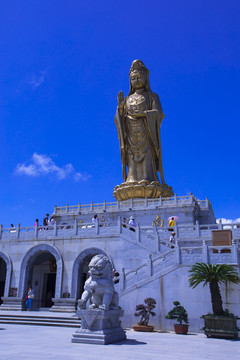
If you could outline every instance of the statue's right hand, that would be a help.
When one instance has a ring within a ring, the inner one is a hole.
[[[78,307],[77,305],[78,309],[85,309],[86,307],[86,302],[84,300],[80,299],[78,301]]]
[[[124,95],[123,91],[121,91],[117,94],[118,104],[119,105],[121,105],[123,103],[124,99]]]

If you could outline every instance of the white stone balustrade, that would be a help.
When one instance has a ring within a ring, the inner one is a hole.
[[[97,203],[83,204],[73,205],[59,206],[61,207],[55,205],[54,210],[54,215],[75,214],[89,214],[94,212],[98,213],[107,212],[119,212],[119,210],[134,210],[145,208],[151,208],[181,205],[186,204],[191,204],[194,202],[198,203],[201,208],[207,208],[211,207],[211,204],[207,198],[204,200],[200,200],[196,199],[193,195],[183,196],[177,196],[176,193],[173,197],[167,198],[151,199],[145,198],[131,199],[119,202],[109,202]]]
[[[152,259],[152,255],[140,266],[127,272],[123,268],[123,270],[120,276],[120,293],[125,294],[145,282],[149,282],[149,278],[159,275],[162,272],[166,272],[171,271],[172,267],[181,265],[190,266],[198,262],[202,262],[210,264],[231,264],[239,267],[240,259],[240,240],[232,242],[232,246],[207,246],[204,240],[200,246],[179,247],[177,241],[175,248]],[[228,253],[222,252],[228,250]]]
[[[92,222],[86,223],[79,223],[75,220],[73,224],[62,225],[64,224],[49,226],[21,227],[19,223],[16,228],[4,228],[0,224],[0,239],[16,239],[29,240],[34,238],[41,239],[46,239],[52,237],[69,237],[81,235],[96,234],[104,234],[108,235],[125,232],[127,230],[128,235],[140,242],[144,239],[149,239],[152,245],[155,244],[155,248],[159,250],[161,244],[168,244],[170,235],[167,227],[145,226],[138,224],[136,228],[124,223],[124,227],[122,227],[122,221],[119,216],[118,221],[111,221],[97,222],[94,225]],[[211,224],[199,225],[198,223],[195,225],[175,225],[176,238],[183,241],[196,241],[199,239],[211,240],[212,234],[212,230],[231,229],[234,241],[240,239],[240,223],[224,224]],[[128,231],[132,229],[133,231]]]

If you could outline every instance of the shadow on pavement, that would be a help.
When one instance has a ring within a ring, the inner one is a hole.
[[[148,343],[144,342],[138,341],[134,339],[125,339],[127,340],[117,342],[110,345],[145,345]]]

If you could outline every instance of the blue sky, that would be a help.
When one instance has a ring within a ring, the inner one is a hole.
[[[209,198],[215,211],[215,216],[235,219],[240,217],[239,154],[240,45],[239,1],[187,0],[114,1],[42,0],[0,1],[0,165],[1,169],[0,186],[0,223],[7,227],[12,223],[31,226],[36,218],[42,219],[47,211],[51,213],[55,205],[113,201],[112,192],[114,186],[122,182],[120,155],[117,133],[114,123],[118,91],[123,90],[126,96],[129,89],[128,73],[133,59],[142,59],[150,71],[150,82],[152,90],[159,94],[165,116],[161,131],[164,173],[166,181],[177,195],[185,195],[191,192],[200,199]]]

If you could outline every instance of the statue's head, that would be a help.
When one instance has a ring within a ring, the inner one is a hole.
[[[149,88],[149,71],[141,60],[134,60],[132,64],[129,72],[130,86],[130,94],[134,92],[133,91],[138,89],[145,88],[147,91]]]
[[[89,275],[93,277],[94,278],[112,278],[112,265],[107,256],[100,254],[96,255],[91,259],[91,260],[89,264]]]

